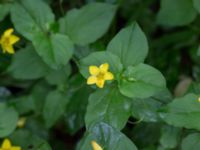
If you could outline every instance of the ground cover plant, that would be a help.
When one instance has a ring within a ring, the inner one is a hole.
[[[200,66],[200,0],[194,0],[60,0],[0,0],[0,126],[0,150],[200,150],[200,145]]]

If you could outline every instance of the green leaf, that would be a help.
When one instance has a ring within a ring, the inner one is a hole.
[[[124,95],[133,98],[133,97],[142,98],[146,98],[156,94],[165,88],[166,88],[166,84],[165,79],[161,73],[159,71],[152,67],[148,65],[144,64],[138,64],[140,65],[133,66],[129,66],[122,75],[122,79],[119,86],[120,92]]]
[[[136,146],[132,142],[132,141],[128,139],[125,135],[118,130],[102,122],[91,126],[86,134],[86,135],[79,145],[80,146],[76,149],[79,150],[92,150],[91,141],[96,141],[103,149],[112,150],[137,150]]]
[[[49,30],[50,26],[54,21],[54,15],[51,10],[49,6],[44,2],[40,0],[19,0],[19,1],[14,3],[11,10],[11,18],[17,31],[19,32],[25,37],[30,40],[32,40],[34,37],[35,33],[40,33],[47,34]]]
[[[14,78],[21,79],[35,79],[40,78],[46,75],[50,69],[42,60],[34,50],[35,49],[31,46],[29,46],[27,47],[16,52],[16,53],[13,57],[12,63],[11,64],[8,69],[8,71]]]
[[[114,127],[118,129],[122,129],[125,125],[130,115],[130,111],[131,101],[119,93],[117,88],[112,88],[106,88],[98,90],[92,94],[91,94],[89,98],[89,102],[85,118],[85,122],[87,127],[92,124],[92,123],[101,121],[105,122]]]
[[[15,109],[11,107],[7,107],[4,103],[0,103],[0,137],[4,137],[7,136],[13,132],[16,127],[18,119],[18,114]]]
[[[66,65],[73,53],[73,44],[69,38],[65,35],[59,34],[52,34],[49,36],[47,36],[41,33],[36,34],[35,32],[35,36],[33,39],[33,45],[34,45],[37,52],[43,59],[44,61],[54,69],[60,68]]]
[[[52,69],[49,73],[45,78],[48,83],[52,85],[57,85],[66,84],[68,78],[71,72],[71,70],[70,65],[66,65],[66,66],[60,69],[56,70]]]
[[[110,25],[113,18],[116,10],[116,6],[104,3],[92,3],[86,5],[80,9],[74,9],[68,12],[65,17],[60,20],[60,28],[61,32],[67,34],[73,42],[79,45],[86,45],[91,43],[95,41],[101,37],[108,29],[109,25]]]
[[[67,125],[68,131],[70,134],[74,134],[83,127],[84,127],[84,119],[88,102],[88,98],[90,93],[91,93],[91,89],[89,86],[85,85],[85,80],[82,79],[79,85],[79,88],[75,90],[72,94],[72,98],[71,96],[69,103],[67,105],[65,115],[65,121]],[[79,79],[77,78],[76,78],[77,80]],[[74,83],[73,86],[74,88]],[[71,87],[70,88],[71,90]]]
[[[80,62],[81,66],[80,67],[80,71],[85,78],[87,78],[89,75],[89,66],[94,65],[99,66],[104,63],[108,63],[109,65],[109,71],[113,73],[115,74],[113,75],[119,74],[122,70],[122,64],[120,62],[119,58],[111,53],[109,52],[103,51],[101,52],[96,52],[92,53],[86,57],[81,60]]]
[[[178,141],[180,138],[181,129],[180,128],[172,127],[174,126],[169,126],[165,125],[167,126],[163,126],[161,133],[161,136],[160,141],[161,145],[165,148],[175,148],[177,146],[178,142]]]
[[[161,8],[158,14],[157,19],[158,23],[167,26],[179,26],[186,25],[190,23],[196,18],[197,14],[197,13],[193,6],[192,0],[162,0],[161,3]]]
[[[131,107],[132,115],[134,117],[138,119],[140,120],[138,121],[154,122],[156,122],[160,120],[159,115],[157,112],[157,110],[161,107],[162,103],[153,98],[141,99],[136,99],[138,98],[134,99],[133,99]]]
[[[58,34],[51,33],[50,27],[54,22],[54,15],[48,5],[46,4],[42,1],[38,0],[34,1],[30,0],[20,0],[20,2],[18,3],[13,4],[12,10],[11,13],[11,17],[17,31],[27,38],[32,41],[36,51],[48,65],[55,69],[59,68],[67,64],[67,63],[71,57],[73,52],[73,44],[70,39],[66,35]]]
[[[66,106],[67,102],[68,104],[68,99],[66,94],[64,93],[62,93],[58,91],[53,91],[49,93],[48,93],[45,103],[43,111],[43,119],[44,117],[46,127],[50,128],[51,127],[52,127],[61,116],[62,114],[63,116]]]
[[[181,150],[196,150],[200,149],[200,134],[198,133],[192,133],[194,134],[189,134],[188,136],[184,138],[181,144]]]
[[[133,23],[133,24],[121,30],[111,41],[108,45],[107,49],[110,53],[111,52],[119,57],[123,65],[127,67],[127,66],[139,64],[139,63],[144,62],[145,57],[146,58],[148,51],[148,44],[145,35],[137,23]]]
[[[195,9],[200,13],[200,1],[198,0],[193,0],[193,4]]]
[[[48,143],[43,139],[34,134],[30,133],[28,130],[22,129],[20,130],[18,130],[13,133],[10,137],[13,145],[19,146],[23,149],[29,150],[27,149],[42,150],[52,150]]]
[[[8,4],[0,4],[0,21],[2,21],[9,12],[10,10],[10,5]]]
[[[200,111],[200,104],[198,100],[198,96],[194,94],[187,94],[186,96],[179,98],[174,99],[174,100],[165,107],[163,109],[161,113],[160,112],[160,117],[166,122],[171,125],[178,127],[183,127],[191,129],[195,129],[200,130],[200,125],[199,127],[200,121],[200,117],[199,119]]]

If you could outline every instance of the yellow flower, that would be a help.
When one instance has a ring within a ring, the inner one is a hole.
[[[4,139],[4,140],[0,149],[1,150],[21,150],[21,147],[17,146],[12,146],[10,140],[8,139]]]
[[[22,128],[23,128],[26,122],[26,118],[25,117],[21,117],[21,119],[20,117],[17,123],[17,127]]]
[[[14,50],[13,45],[17,42],[18,42],[20,38],[12,34],[14,30],[11,28],[12,29],[7,29],[3,34],[0,39],[0,43],[3,50],[3,53],[7,52],[11,54],[15,53],[14,52]]]
[[[96,141],[92,141],[91,144],[93,148],[93,150],[103,150],[101,146],[96,143]]]
[[[94,66],[89,66],[89,73],[92,75],[87,79],[87,83],[88,85],[95,84],[100,88],[103,88],[104,86],[105,81],[108,80],[113,80],[114,78],[113,74],[110,72],[108,72],[109,66],[109,64],[107,63],[105,63],[99,66],[100,67]]]
[[[198,99],[199,103],[200,101],[200,96]]]

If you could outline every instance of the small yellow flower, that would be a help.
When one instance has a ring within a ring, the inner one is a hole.
[[[25,117],[21,117],[21,119],[20,117],[17,123],[17,127],[22,128],[23,128],[26,122],[26,118]]]
[[[21,150],[21,147],[17,146],[12,146],[10,140],[8,139],[4,139],[4,140],[0,149],[1,150]]]
[[[200,102],[200,96],[198,99],[198,102]]]
[[[93,148],[93,150],[103,150],[103,149],[100,145],[95,142],[97,141],[92,141],[91,144]]]
[[[89,73],[92,75],[87,79],[87,83],[88,85],[95,84],[100,88],[103,88],[104,86],[105,81],[108,80],[113,80],[114,78],[113,74],[110,72],[108,72],[109,66],[109,64],[107,63],[105,63],[99,66],[100,67],[94,66],[89,66]]]
[[[14,54],[14,50],[13,45],[17,42],[18,42],[20,38],[12,34],[14,30],[11,28],[12,29],[7,29],[3,34],[0,39],[0,43],[3,50],[3,53],[7,52],[11,54]]]

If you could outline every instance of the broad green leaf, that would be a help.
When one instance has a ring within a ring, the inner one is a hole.
[[[52,69],[49,73],[45,78],[48,83],[52,85],[57,85],[66,84],[66,82],[71,72],[71,69],[69,65],[66,65],[66,66],[60,69],[56,70]]]
[[[38,54],[42,57],[44,61],[54,69],[58,69],[66,65],[73,53],[73,44],[69,38],[65,35],[59,34],[52,34],[49,36],[46,35],[42,33],[38,33],[37,35],[35,32],[35,35],[33,39],[33,44]]]
[[[30,149],[39,150],[52,150],[48,143],[43,139],[34,134],[29,132],[30,131],[23,129],[21,129],[16,131],[9,137],[11,140],[13,145],[19,146],[23,149],[26,150]]]
[[[181,150],[196,150],[200,149],[200,134],[198,133],[192,133],[194,134],[189,134],[188,136],[184,138],[181,144]]]
[[[54,15],[48,5],[46,4],[42,1],[38,0],[34,1],[30,0],[19,0],[21,1],[15,3],[12,8],[11,15],[12,20],[17,31],[27,38],[32,41],[36,51],[48,65],[55,69],[59,68],[67,64],[72,55],[73,49],[73,44],[70,39],[66,35],[58,34],[51,33],[50,27],[54,22]]]
[[[108,29],[109,25],[110,25],[113,18],[116,10],[116,6],[104,3],[92,3],[86,5],[80,9],[74,9],[68,12],[65,17],[60,20],[60,28],[61,32],[67,34],[73,42],[79,45],[86,45],[95,41],[101,37]]]
[[[177,145],[180,138],[181,129],[180,128],[172,127],[174,126],[169,126],[165,125],[167,126],[163,126],[161,133],[161,136],[160,141],[161,145],[165,148],[175,148]]]
[[[87,78],[89,75],[89,66],[94,65],[99,66],[104,63],[108,63],[109,65],[109,71],[113,73],[115,74],[113,75],[119,74],[122,70],[122,64],[120,62],[119,58],[111,53],[109,52],[103,51],[101,52],[96,52],[92,53],[88,56],[84,58],[80,61],[81,66],[80,67],[80,71],[85,78]]]
[[[194,6],[199,13],[200,13],[200,1],[198,0],[193,0],[193,2]]]
[[[10,10],[10,5],[8,4],[0,4],[0,21],[2,21],[9,12]]]
[[[91,126],[83,139],[79,145],[80,146],[76,149],[79,150],[92,150],[91,141],[96,141],[103,149],[112,150],[137,150],[136,145],[135,147],[134,143],[122,133],[118,130],[102,122]]]
[[[200,111],[200,103],[198,100],[198,96],[194,94],[189,94],[183,97],[174,99],[174,100],[165,107],[163,109],[161,113],[160,111],[160,116],[163,120],[164,121],[171,125],[179,127],[183,127],[191,129],[195,129],[200,130],[200,117],[199,119]]]
[[[165,88],[166,88],[166,84],[165,79],[161,73],[159,71],[152,67],[148,65],[144,64],[138,64],[140,65],[133,66],[129,66],[122,75],[122,79],[119,86],[120,92],[124,95],[133,98],[133,97],[140,98],[146,98],[154,95],[159,92]]]
[[[52,127],[61,116],[62,114],[63,116],[66,106],[66,105],[68,102],[68,98],[66,94],[64,93],[62,93],[58,91],[53,91],[49,93],[47,94],[49,95],[47,95],[43,111],[43,119],[44,117],[46,127],[50,128],[51,127]]]
[[[186,25],[190,23],[194,20],[197,15],[197,13],[193,6],[193,4],[192,0],[162,0],[161,3],[161,7],[159,12],[157,18],[158,23],[163,25],[166,26],[179,26]]]
[[[35,33],[42,33],[47,36],[47,34],[49,31],[50,26],[54,21],[54,15],[51,10],[49,6],[44,2],[40,0],[19,0],[19,1],[14,3],[11,10],[11,18],[17,31],[30,40],[32,40],[34,37]]]
[[[121,30],[111,41],[108,45],[107,49],[110,53],[111,52],[119,57],[123,65],[127,67],[127,66],[134,65],[144,62],[145,57],[146,58],[148,51],[148,44],[145,35],[137,23],[134,23],[129,26]]]
[[[12,133],[16,127],[18,119],[18,114],[15,109],[11,107],[7,107],[4,103],[0,103],[0,137],[5,137]]]
[[[16,53],[13,57],[12,63],[11,64],[8,69],[8,71],[14,78],[21,79],[35,79],[40,78],[46,75],[50,69],[49,68],[38,55],[35,51],[33,47],[31,46],[29,46],[27,47],[16,52]]]
[[[130,113],[131,101],[119,93],[118,89],[113,87],[111,88],[106,88],[98,90],[92,94],[91,94],[89,98],[89,102],[85,118],[85,122],[87,127],[93,123],[96,122],[102,121],[118,129],[122,129],[125,125],[128,120]]]

